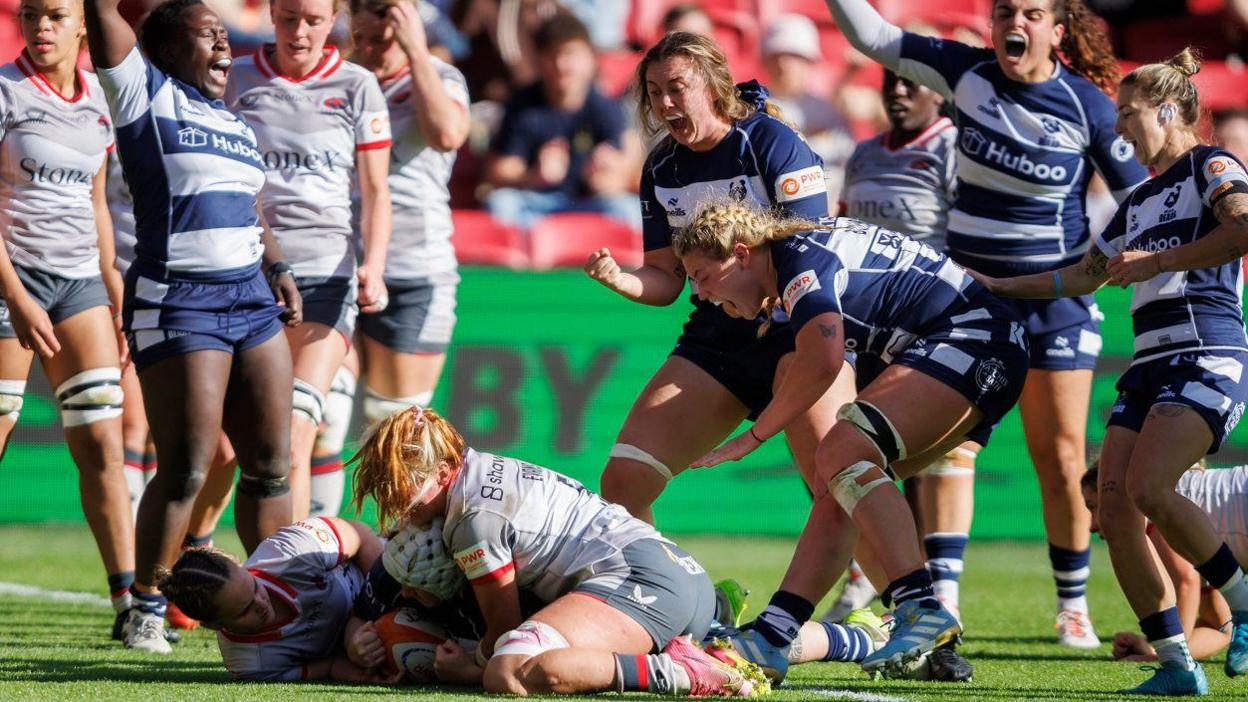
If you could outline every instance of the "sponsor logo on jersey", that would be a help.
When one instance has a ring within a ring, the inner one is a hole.
[[[1180,246],[1181,242],[1180,236],[1176,236],[1164,237],[1138,242],[1134,248],[1137,250],[1155,253]]]
[[[815,165],[799,170],[780,175],[776,181],[776,196],[777,204],[803,198],[820,193],[826,193],[826,183],[822,167]]]
[[[180,145],[192,148],[199,148],[207,145],[207,133],[193,126],[187,126],[178,130],[178,139]]]
[[[262,160],[267,170],[306,170],[310,171],[331,170],[342,165],[338,155],[333,150],[324,150],[319,152],[306,153],[294,152],[266,151],[263,155]]]
[[[1050,134],[1057,134],[1061,129],[1061,125],[1057,120],[1051,117],[1046,116],[1041,118],[1042,125],[1045,131]]]
[[[1069,172],[1064,166],[1059,165],[1055,166],[1031,161],[1025,153],[1014,153],[1008,146],[994,142],[974,127],[966,127],[963,131],[960,143],[962,150],[966,153],[996,164],[1022,175],[1057,183],[1064,182]]]
[[[990,358],[981,360],[976,370],[975,381],[983,393],[998,391],[1004,388],[1008,380],[1004,365],[999,359]]]
[[[1230,413],[1227,419],[1224,430],[1226,434],[1230,434],[1242,418],[1245,408],[1245,402],[1238,402]]]
[[[382,133],[386,122],[386,118],[379,116],[373,118],[369,123],[369,129],[374,135],[378,135]]]
[[[1064,336],[1059,336],[1054,338],[1054,347],[1046,349],[1046,356],[1050,357],[1073,358],[1076,354],[1075,348],[1071,348],[1070,343],[1068,338]]]
[[[1216,156],[1205,162],[1205,170],[1207,175],[1211,177],[1219,175],[1228,171],[1238,171],[1242,172],[1243,168],[1234,160],[1230,158],[1222,156]]]
[[[1174,186],[1174,189],[1169,192],[1163,203],[1166,208],[1173,208],[1180,198],[1182,188],[1182,184]]]
[[[675,197],[670,197],[666,203],[666,208],[670,216],[683,217],[687,216],[687,213],[685,209],[679,206],[679,200]]]
[[[1120,162],[1125,162],[1132,158],[1134,154],[1134,150],[1131,144],[1127,142],[1119,135],[1111,145],[1111,153],[1114,158]]]
[[[794,306],[800,299],[810,292],[821,289],[818,277],[812,268],[796,275],[785,287],[782,298],[785,310],[791,314]]]
[[[490,573],[490,567],[487,556],[487,542],[480,542],[467,548],[454,553],[453,557],[460,568],[468,579],[472,579]]]
[[[748,195],[748,189],[744,178],[734,180],[729,184],[728,191],[729,197],[738,202],[744,201]]]
[[[625,598],[628,600],[640,605],[643,609],[658,600],[658,595],[644,595],[641,589],[640,585],[635,585],[632,592]]]
[[[328,97],[323,102],[324,106],[331,109],[343,109],[347,108],[349,103],[345,98],[339,97]]]
[[[55,185],[90,185],[95,173],[76,169],[55,167],[51,167],[32,158],[27,157],[19,160],[19,167],[25,173],[32,183],[47,183]]]

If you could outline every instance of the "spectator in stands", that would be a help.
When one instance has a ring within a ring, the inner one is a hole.
[[[594,85],[596,69],[595,55],[586,27],[572,15],[560,13],[541,26],[535,36],[541,80],[516,94],[507,107],[486,168],[486,180],[494,189],[487,198],[487,207],[497,219],[526,229],[544,215],[561,212],[600,212],[640,227],[638,199],[632,190],[637,178],[641,148],[639,136],[628,128],[628,120],[621,107],[598,92]]]
[[[698,5],[694,3],[684,3],[672,6],[665,14],[662,21],[662,25],[665,33],[680,31],[707,36],[711,36],[713,29],[713,24],[709,15]]]
[[[1235,109],[1216,113],[1213,118],[1215,143],[1220,145],[1242,160],[1248,160],[1248,109]]]
[[[846,119],[827,96],[817,94],[811,89],[815,84],[814,67],[822,58],[819,34],[814,22],[806,16],[797,14],[784,14],[777,17],[768,28],[761,47],[763,63],[771,100],[781,108],[786,118],[806,137],[812,148],[822,159],[830,193],[838,193],[843,180],[845,164],[855,144]]]

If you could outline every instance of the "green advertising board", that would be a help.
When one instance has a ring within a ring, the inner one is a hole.
[[[462,271],[455,342],[434,403],[462,429],[475,448],[513,455],[567,473],[594,488],[620,426],[635,396],[670,350],[690,307],[683,299],[669,308],[653,308],[626,302],[574,270],[539,273],[468,267]],[[655,508],[659,526],[671,533],[722,532],[780,535],[796,535],[804,521],[810,501],[783,442],[777,438],[740,463],[685,473],[674,479]],[[45,383],[32,382],[17,432],[0,468],[0,521],[81,520],[75,470],[62,441],[55,408]],[[974,535],[983,538],[1044,538],[1038,490],[1016,411],[1003,422],[979,460]],[[1100,295],[1105,347],[1095,384],[1088,436],[1093,448],[1103,436],[1103,424],[1115,395],[1113,384],[1130,359],[1131,335],[1127,312],[1128,292],[1106,289]],[[1242,430],[1217,458],[1220,465],[1247,462]]]

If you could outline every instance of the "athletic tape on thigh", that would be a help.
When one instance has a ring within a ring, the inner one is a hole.
[[[325,398],[317,388],[303,380],[295,378],[293,386],[292,403],[293,412],[300,413],[309,418],[314,425],[320,426],[324,412]]]
[[[259,499],[281,496],[289,492],[289,484],[287,476],[273,477],[252,476],[245,474],[240,474],[237,484],[238,493]]]
[[[878,465],[869,461],[860,461],[849,466],[833,477],[828,486],[831,493],[848,515],[852,516],[858,502],[872,490],[879,486],[889,484],[893,482]],[[859,479],[869,475],[873,470],[880,472],[880,477],[871,480],[864,484],[859,484]]]
[[[85,370],[69,378],[57,387],[56,394],[60,406],[62,421],[65,427],[75,427],[121,416],[124,393],[120,385],[121,371],[116,367],[103,367]]]
[[[674,476],[666,465],[647,452],[633,445],[620,443],[615,443],[608,456],[612,458],[621,458],[633,460],[647,465],[654,469],[664,480],[670,481]]]
[[[391,398],[378,393],[367,387],[363,406],[365,418],[371,423],[380,422],[393,414],[407,409],[413,406],[426,407],[432,398],[432,390],[407,397]]]
[[[891,422],[879,409],[867,402],[861,400],[857,400],[841,407],[837,414],[837,419],[846,421],[863,433],[876,447],[883,457],[885,466],[907,457],[907,453],[904,441]]]
[[[533,657],[547,651],[568,648],[569,644],[565,637],[548,624],[528,619],[515,629],[501,635],[495,645],[494,656],[505,655],[523,655],[527,657]]]
[[[24,402],[23,398],[26,385],[26,380],[0,380],[0,416],[7,416],[16,424]]]
[[[937,459],[925,469],[924,474],[931,476],[969,476],[974,475],[974,469],[961,466],[956,463],[955,453],[957,448],[955,452],[951,452]]]

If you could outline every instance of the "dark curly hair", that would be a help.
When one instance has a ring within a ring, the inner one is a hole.
[[[1119,66],[1113,52],[1112,44],[1099,17],[1081,0],[1051,0],[1056,23],[1065,25],[1065,32],[1060,43],[1060,52],[1070,69],[1090,81],[1104,92],[1111,95],[1116,92],[1119,75]]]
[[[201,0],[165,0],[153,8],[143,21],[139,29],[139,45],[150,63],[166,74],[172,74],[173,67],[167,63],[165,55],[167,47],[184,40],[182,32],[182,16],[185,10],[191,7],[206,4]]]

